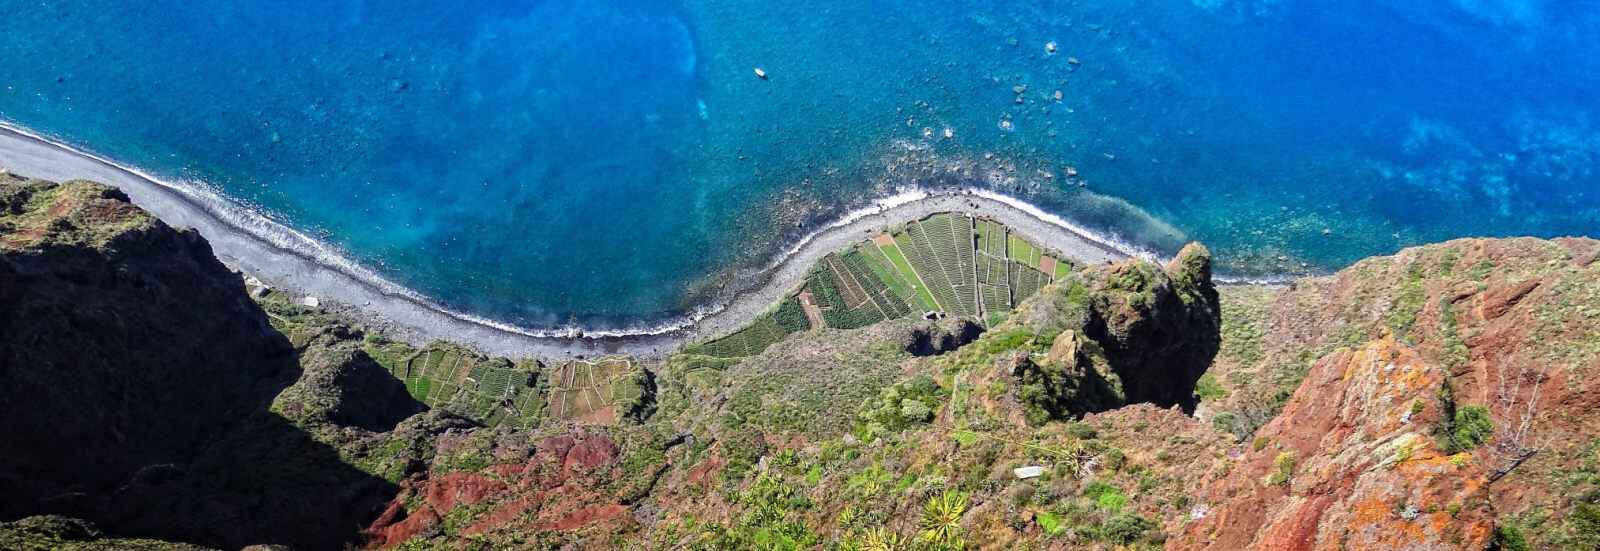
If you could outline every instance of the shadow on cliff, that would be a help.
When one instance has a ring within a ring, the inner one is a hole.
[[[46,202],[34,196],[53,197],[43,229],[33,235],[0,217],[0,478],[0,521],[53,512],[86,518],[111,535],[154,537],[228,548],[260,543],[282,543],[310,549],[337,548],[356,539],[357,532],[398,489],[390,482],[364,473],[341,460],[339,452],[272,410],[273,399],[292,386],[304,386],[303,354],[269,324],[267,314],[246,295],[239,277],[219,263],[199,235],[144,218],[117,190],[91,185],[1,181],[0,215],[29,215],[22,205]],[[322,379],[335,386],[356,377],[390,399],[373,412],[348,415],[366,429],[385,430],[422,407],[406,397],[403,388],[367,358],[367,365],[347,362]],[[357,428],[344,428],[332,417],[319,431],[349,440],[369,434]]]

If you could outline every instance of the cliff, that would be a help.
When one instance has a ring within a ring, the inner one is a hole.
[[[8,177],[0,180],[0,372],[0,496],[0,548],[162,548],[163,540],[223,548],[282,543],[298,548],[576,548],[1145,549],[1590,549],[1600,542],[1600,392],[1593,388],[1600,348],[1600,242],[1582,239],[1461,240],[1407,250],[1284,287],[1215,286],[1204,246],[1191,245],[1165,266],[1136,260],[1063,270],[1006,315],[928,320],[907,316],[843,330],[773,315],[761,349],[729,356],[716,346],[691,347],[658,362],[612,357],[555,363],[485,357],[446,342],[411,347],[269,289],[251,288],[212,257],[203,240],[146,216],[114,190],[81,181],[57,185]]]

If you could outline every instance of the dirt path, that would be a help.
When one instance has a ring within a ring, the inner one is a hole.
[[[802,291],[799,295],[799,299],[806,316],[810,322],[812,330],[826,327],[825,322],[820,309],[816,304],[814,298],[808,289]]]

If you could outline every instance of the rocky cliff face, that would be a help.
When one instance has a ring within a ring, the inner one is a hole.
[[[292,350],[196,233],[176,231],[131,205],[119,191],[95,185],[28,182],[9,177],[0,180],[0,379],[0,432],[5,434],[6,453],[0,453],[0,494],[11,496],[0,505],[1,515],[41,506],[79,508],[92,496],[107,494],[141,474],[187,461],[229,428],[217,420],[238,418],[271,396],[268,392],[296,374]]]
[[[1600,242],[1584,239],[1456,240],[1363,261],[1333,276],[1302,280],[1285,290],[1267,293],[1243,289],[1225,294],[1225,342],[1200,409],[1218,430],[1242,432],[1246,443],[1231,469],[1197,496],[1211,508],[1202,520],[1183,526],[1177,546],[1215,548],[1484,548],[1592,548],[1600,543],[1600,522],[1594,508],[1600,497],[1600,445],[1592,430],[1600,424],[1595,377],[1600,365]]]
[[[82,182],[58,184],[0,176],[0,380],[0,496],[0,520],[41,513],[64,513],[92,520],[114,534],[168,538],[224,547],[285,542],[311,548],[331,548],[356,539],[351,529],[397,489],[392,484],[349,465],[332,446],[313,437],[309,430],[346,431],[345,440],[358,440],[365,430],[385,430],[420,409],[381,368],[351,349],[349,331],[297,346],[270,325],[269,317],[246,294],[240,277],[221,265],[198,234],[173,229],[136,208],[117,190]],[[276,396],[282,409],[310,419],[297,424],[270,410]]]
[[[150,219],[113,190],[86,183],[52,184],[0,179],[0,361],[0,496],[0,548],[163,547],[154,537],[219,547],[281,542],[305,549],[368,547],[774,548],[965,549],[1593,549],[1600,545],[1600,391],[1600,242],[1589,240],[1464,240],[1408,250],[1286,287],[1214,287],[1205,248],[1194,244],[1165,266],[1135,260],[1078,270],[1059,279],[988,330],[966,320],[895,320],[860,329],[800,331],[753,357],[729,360],[686,351],[659,362],[609,361],[558,366],[484,358],[439,342],[420,349],[384,340],[326,312],[292,305],[273,292],[255,302],[197,238]],[[614,406],[624,396],[629,415],[587,415]]]

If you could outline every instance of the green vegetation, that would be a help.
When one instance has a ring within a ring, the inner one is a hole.
[[[915,271],[919,274],[939,303],[949,312],[960,315],[971,316],[977,313],[977,300],[973,222],[968,218],[947,214],[937,214],[921,221],[909,224],[904,231],[895,235],[895,240]]]
[[[1440,332],[1443,339],[1441,354],[1441,362],[1448,370],[1454,370],[1467,364],[1470,360],[1470,351],[1461,338],[1450,300],[1439,300],[1438,305]]]
[[[813,548],[821,542],[821,537],[809,529],[804,522],[803,513],[813,507],[811,500],[779,477],[763,474],[747,487],[733,496],[731,500],[744,511],[731,526],[715,525],[708,527],[705,539],[709,548],[731,549],[801,550]]]
[[[1229,394],[1221,385],[1211,373],[1206,373],[1197,381],[1194,393],[1197,398],[1203,401],[1208,401],[1220,399],[1225,397]]]
[[[1089,364],[1058,365],[1054,362],[1027,360],[1017,367],[1014,374],[1018,387],[1017,395],[1023,406],[1025,416],[1030,424],[1039,425],[1052,420],[1060,420],[1078,417],[1088,412],[1109,409],[1122,402],[1125,398],[1119,382],[1104,376],[1110,370],[1103,351],[1098,343],[1077,333],[1065,333],[1049,339],[1038,338],[1022,327],[997,336],[991,341],[988,334],[979,341],[990,356],[1025,347],[1035,352],[1046,352],[1057,339],[1070,338],[1078,340],[1078,361]]]
[[[1283,486],[1288,484],[1292,477],[1296,464],[1296,459],[1294,453],[1289,451],[1285,451],[1278,454],[1274,459],[1274,469],[1268,476],[1264,482],[1265,484],[1275,486]]]
[[[920,376],[913,379],[883,388],[878,395],[868,399],[863,403],[857,415],[856,434],[861,440],[870,442],[890,432],[900,431],[911,425],[930,422],[933,418],[936,410],[947,393],[930,378]]]
[[[1090,500],[1100,509],[1109,513],[1119,513],[1129,500],[1120,488],[1104,483],[1096,481],[1089,484],[1084,491],[1084,496]]]
[[[414,399],[430,407],[442,409],[490,426],[505,424],[520,427],[530,427],[539,424],[544,408],[542,382],[536,363],[528,362],[517,364],[503,358],[486,358],[454,345],[435,343],[417,351],[406,345],[378,339],[363,341],[363,349],[382,366],[402,382]]]
[[[919,521],[919,539],[935,549],[962,549],[966,547],[960,524],[968,505],[968,494],[955,491],[946,491],[938,495],[928,498]]]
[[[1411,267],[1390,307],[1386,320],[1387,325],[1399,338],[1409,338],[1411,330],[1427,299],[1424,283],[1424,271],[1421,264],[1416,264]]]
[[[1600,503],[1579,502],[1564,523],[1570,539],[1576,548],[1588,548],[1593,549],[1600,548]]]
[[[931,304],[931,296],[925,299],[929,302],[924,303],[923,291],[914,279],[909,280],[885,254],[883,250],[870,241],[858,245],[854,252],[863,259],[872,276],[881,281],[899,301],[911,305],[916,312],[935,310]]]
[[[915,289],[918,304],[926,311],[936,311],[941,310],[934,297],[922,282],[896,244],[882,245],[879,249],[893,265],[904,281],[905,281]]]
[[[1119,514],[1106,521],[1100,530],[1101,538],[1105,541],[1118,545],[1127,545],[1132,544],[1144,538],[1148,532],[1157,528],[1157,524],[1139,515],[1129,514]]]
[[[781,340],[790,334],[809,328],[809,323],[797,299],[791,297],[780,303],[778,308],[757,318],[745,327],[727,336],[698,345],[684,348],[684,353],[723,358],[749,357],[763,352],[768,346]]]
[[[1487,408],[1477,405],[1472,405],[1458,408],[1452,417],[1448,434],[1448,445],[1445,452],[1452,454],[1469,451],[1488,441],[1494,433],[1494,427]]]
[[[1035,268],[1018,262],[1013,262],[1009,274],[1009,284],[1018,302],[1037,293],[1045,285],[1050,282],[1050,276],[1041,272]]]
[[[882,320],[902,317],[913,312],[905,300],[893,294],[867,267],[863,256],[855,250],[842,256],[829,254],[812,271],[806,286],[821,311],[826,324],[830,327],[841,329],[859,328]]]
[[[1038,267],[1042,254],[1039,249],[1019,236],[1011,235],[1009,242],[1009,257],[1026,266]]]
[[[1516,523],[1508,520],[1502,520],[1496,527],[1490,548],[1497,551],[1531,551],[1532,549],[1521,529]]]
[[[786,335],[811,329],[809,321],[804,312],[803,307],[796,296],[790,296],[780,303],[779,308],[771,315]]]
[[[896,319],[912,313],[912,309],[909,305],[909,290],[903,294],[894,291],[883,277],[877,274],[871,266],[870,258],[861,252],[862,246],[850,250],[838,257],[842,264],[847,275],[874,304],[885,319]],[[836,271],[840,268],[837,263],[833,267]]]

